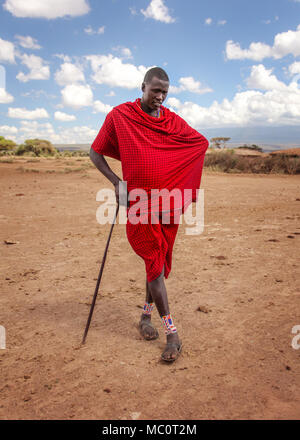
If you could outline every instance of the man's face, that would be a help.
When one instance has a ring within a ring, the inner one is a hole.
[[[147,105],[150,109],[154,110],[158,110],[166,98],[168,92],[169,86],[169,82],[156,78],[158,77],[153,77],[149,83],[143,83],[142,86],[143,95],[142,99],[143,103]]]

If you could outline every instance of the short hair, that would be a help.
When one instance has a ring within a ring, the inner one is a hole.
[[[155,77],[156,77],[161,80],[170,82],[169,81],[169,78],[166,72],[162,68],[158,67],[156,67],[149,69],[146,73],[144,78],[144,82],[147,83],[151,82],[152,78]]]

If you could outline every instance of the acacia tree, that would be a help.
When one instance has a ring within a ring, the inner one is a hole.
[[[223,144],[223,148],[225,148],[226,144],[231,138],[229,137],[214,137],[213,139],[212,137],[210,141],[214,144],[215,149],[216,148],[221,148],[222,142]]]
[[[19,146],[16,152],[17,155],[22,155],[30,152],[37,156],[50,155],[54,155],[57,153],[57,149],[54,147],[50,141],[41,139],[27,139],[29,140],[25,140],[24,144],[19,145]]]
[[[0,136],[0,150],[12,150],[16,147],[16,143],[14,141],[6,139],[2,136]]]

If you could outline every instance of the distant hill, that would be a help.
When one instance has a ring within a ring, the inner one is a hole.
[[[288,148],[290,149],[278,150],[271,153],[273,155],[283,155],[295,157],[300,157],[300,148]]]
[[[73,151],[80,150],[84,151],[88,151],[90,148],[91,144],[54,144],[54,147],[58,149],[60,151],[66,151],[64,150]]]

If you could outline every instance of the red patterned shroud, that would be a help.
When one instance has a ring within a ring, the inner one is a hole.
[[[127,188],[129,192],[134,189],[141,189],[145,191],[148,197],[144,204],[139,203],[141,217],[145,216],[150,208],[150,201],[151,189],[180,190],[181,198],[171,198],[170,214],[179,209],[184,211],[192,201],[197,201],[198,194],[197,190],[200,186],[205,153],[208,147],[208,142],[206,138],[191,127],[179,116],[167,108],[162,106],[160,117],[153,117],[144,112],[140,107],[140,98],[133,102],[128,102],[115,107],[107,116],[92,146],[97,153],[120,160],[122,165],[123,180],[127,182]],[[128,218],[126,229],[129,241],[136,253],[145,260],[148,282],[157,278],[165,265],[165,277],[167,278],[171,268],[172,249],[179,225],[164,225],[160,220],[158,225],[140,224],[130,224],[130,211],[127,210]],[[151,210],[158,214],[163,211],[161,198],[151,199]],[[136,202],[130,201],[130,207]]]

